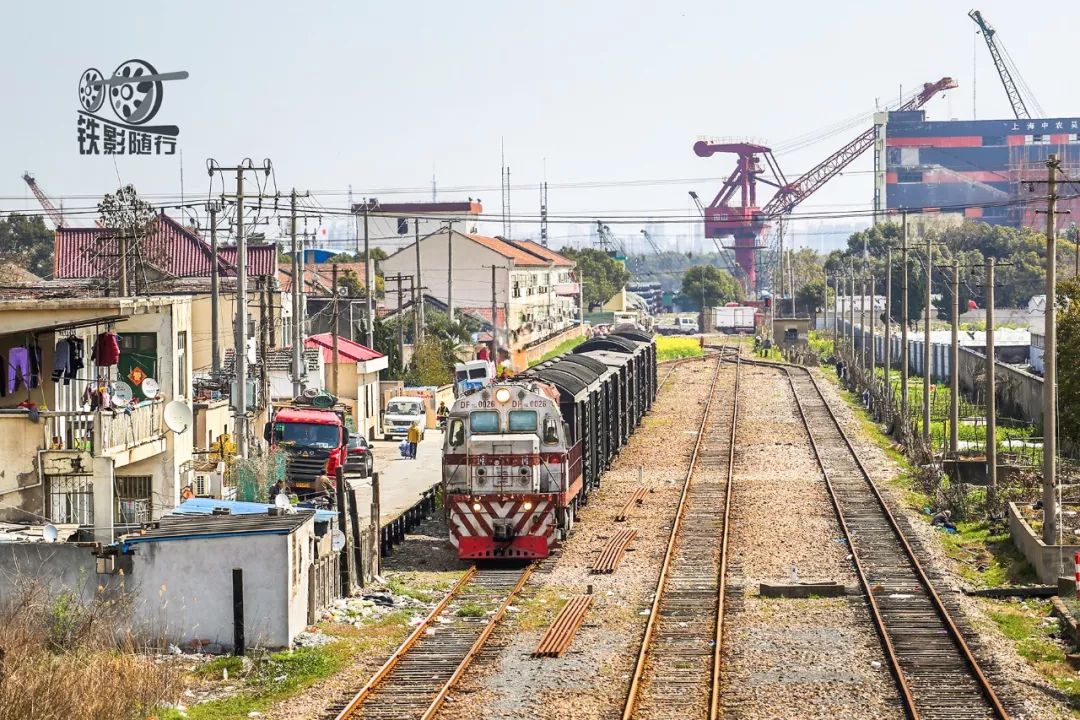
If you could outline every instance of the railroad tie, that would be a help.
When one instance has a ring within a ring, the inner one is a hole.
[[[568,650],[576,632],[582,623],[592,601],[592,595],[579,595],[571,598],[558,614],[540,639],[536,649],[533,654],[534,657],[558,657]]]
[[[637,535],[637,530],[627,529],[616,533],[602,550],[594,562],[591,572],[595,574],[610,574],[616,570],[629,544]]]
[[[648,488],[642,486],[635,489],[631,497],[615,517],[615,522],[622,522],[626,520],[630,512],[635,505],[641,506],[648,491]]]

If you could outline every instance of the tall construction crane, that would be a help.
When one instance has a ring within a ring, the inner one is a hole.
[[[989,25],[978,10],[972,10],[967,14],[978,26],[983,36],[1017,119],[1030,119],[1031,116],[1023,97],[1009,69],[1010,62],[1007,62],[1008,54],[995,40],[996,31]],[[1033,94],[1020,77],[1021,81],[1033,106],[1041,112],[1039,105]]]
[[[694,152],[701,157],[709,157],[717,153],[731,153],[737,155],[736,167],[713,200],[704,210],[705,236],[711,238],[733,236],[736,261],[745,273],[748,289],[757,288],[755,250],[759,248],[758,239],[766,233],[771,223],[791,211],[873,145],[876,130],[872,126],[791,183],[787,181],[769,147],[755,143],[699,140],[694,146]],[[897,113],[919,109],[940,92],[959,87],[952,78],[946,77],[934,83],[925,83],[920,91],[897,108]],[[762,207],[757,207],[756,184],[759,180],[778,189],[772,199]],[[737,192],[740,204],[731,204]],[[762,160],[768,167],[768,171],[762,169]]]
[[[66,222],[62,213],[51,201],[40,188],[33,177],[26,171],[22,177],[58,230],[66,226]]]

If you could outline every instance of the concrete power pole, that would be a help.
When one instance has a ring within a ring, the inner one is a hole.
[[[217,215],[219,208],[216,203],[210,203],[208,207],[210,218],[211,252],[212,256],[211,281],[211,318],[212,368],[213,374],[216,378],[221,374],[220,327],[219,313],[220,309],[220,283],[219,260],[217,236]]]
[[[891,373],[892,354],[891,347],[891,322],[892,302],[891,277],[893,264],[892,247],[888,246],[887,253],[885,288],[885,304],[884,343],[885,351],[883,357],[884,384],[886,393],[886,402],[891,405],[892,400]]]
[[[451,324],[454,320],[454,309],[452,289],[453,287],[453,245],[452,240],[454,232],[454,221],[449,221],[448,224],[447,244],[448,258],[448,274],[447,297],[448,314]]]
[[[869,313],[870,321],[869,325],[870,329],[869,342],[869,357],[870,379],[872,385],[875,381],[876,361],[876,337],[875,333],[876,315],[876,306],[874,301],[876,288],[876,279],[871,273],[869,282],[870,296],[870,309]]]
[[[833,332],[834,350],[839,354],[839,342],[840,338],[839,333],[840,299],[840,275],[833,275],[834,291]]]
[[[290,226],[292,265],[292,290],[291,294],[292,306],[292,389],[294,398],[302,394],[302,379],[303,319],[304,311],[301,300],[303,290],[304,274],[303,249],[299,244],[297,232],[297,193],[294,187],[290,195]]]
[[[856,351],[855,340],[855,315],[854,311],[855,283],[854,264],[852,260],[850,267],[850,277],[849,314],[850,330],[849,339],[852,364],[858,366]]]
[[[959,415],[959,315],[960,308],[959,299],[959,261],[954,259],[952,271],[952,280],[951,284],[952,300],[951,344],[949,361],[950,369],[950,423],[949,450],[955,457],[958,452],[959,433],[958,429]]]
[[[902,271],[901,304],[902,327],[901,332],[901,404],[902,417],[906,423],[909,411],[908,387],[909,383],[909,349],[908,326],[909,309],[908,276],[908,253],[907,216],[905,212],[902,217],[902,245],[901,249]]]
[[[415,293],[413,297],[413,303],[416,320],[416,330],[414,334],[414,345],[418,345],[422,341],[424,332],[424,307],[422,291],[421,258],[419,226],[419,218],[414,219],[415,241],[416,276],[414,285]]]
[[[1058,535],[1056,483],[1057,424],[1056,287],[1056,174],[1059,168],[1057,155],[1051,154],[1047,160],[1048,176],[1047,239],[1044,363],[1043,409],[1043,541],[1048,545],[1056,544]]]
[[[924,309],[923,387],[923,437],[929,446],[931,439],[931,400],[930,396],[931,374],[931,295],[933,260],[931,236],[927,234],[925,253],[925,259],[926,287],[924,299],[925,304]]]
[[[364,232],[365,279],[366,313],[366,345],[370,348],[374,348],[374,302],[375,288],[374,265],[371,259],[369,232],[369,215],[370,201],[365,197],[364,202],[364,220],[363,224]]]
[[[245,167],[241,165],[236,168],[237,176],[236,196],[237,252],[237,290],[235,327],[236,337],[235,351],[236,393],[235,427],[237,439],[237,455],[242,458],[247,458],[247,288],[247,252],[244,228],[243,184]]]
[[[497,303],[496,280],[496,266],[490,266],[491,272],[491,290],[492,294],[491,303],[491,326],[492,330],[491,349],[491,357],[493,362],[498,366],[499,361],[498,356],[497,323]],[[509,318],[507,318],[507,323],[509,322]]]
[[[333,295],[332,300],[332,355],[333,359],[332,376],[334,395],[339,395],[339,366],[340,362],[339,347],[339,326],[340,316],[339,303],[340,295],[338,285],[338,267],[337,263],[332,263],[332,291]]]
[[[987,487],[988,503],[993,504],[996,494],[997,451],[996,446],[996,412],[995,339],[993,330],[994,316],[994,279],[995,259],[991,257],[986,260],[986,351],[985,366],[986,388],[986,448],[988,485]]]
[[[867,327],[866,298],[867,284],[864,276],[860,284],[860,363],[865,370],[868,366],[867,349]]]

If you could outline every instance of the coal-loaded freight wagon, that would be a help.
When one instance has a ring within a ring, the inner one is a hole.
[[[600,483],[601,477],[651,407],[657,391],[656,345],[651,335],[635,325],[615,325],[609,334],[594,337],[565,353],[506,380],[502,380],[458,398],[451,409],[444,440],[443,481],[451,542],[461,559],[542,558],[571,531],[579,507],[587,503],[590,494]]]

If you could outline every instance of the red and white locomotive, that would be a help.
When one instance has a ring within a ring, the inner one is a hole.
[[[528,559],[545,557],[569,527],[583,481],[580,447],[568,447],[567,430],[560,413],[558,389],[547,383],[527,380],[498,383],[458,399],[451,409],[445,435],[443,461],[444,500],[448,513],[450,540],[461,558],[476,559],[509,558]]]
[[[655,344],[651,335],[635,326],[617,326],[605,335],[592,337],[570,351],[542,362],[513,378],[485,387],[457,399],[450,412],[443,447],[443,488],[451,541],[461,559],[543,558],[571,531],[579,506],[584,505],[653,402],[657,390]]]

